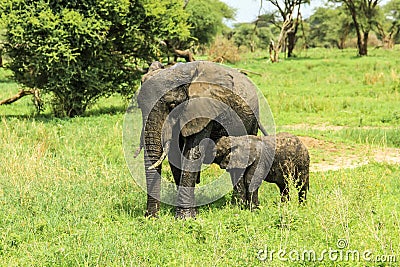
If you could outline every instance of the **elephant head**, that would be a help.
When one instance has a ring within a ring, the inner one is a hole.
[[[250,165],[259,157],[259,153],[257,150],[257,146],[253,144],[254,140],[248,136],[244,136],[240,138],[234,137],[221,137],[217,142],[214,147],[213,151],[215,155],[215,162],[223,169],[229,170],[234,169],[244,169]]]
[[[259,114],[258,100],[255,86],[242,74],[232,69],[214,63],[202,61],[187,63],[181,63],[166,69],[155,68],[152,74],[145,77],[137,98],[139,106],[142,112],[142,131],[141,144],[145,149],[144,157],[146,173],[147,193],[148,197],[147,204],[147,215],[156,215],[159,207],[161,179],[160,175],[163,152],[173,138],[181,140],[185,146],[184,158],[191,160],[198,155],[196,151],[202,138],[209,138],[216,140],[225,135],[240,135],[249,134],[256,135],[259,128],[258,118]],[[192,181],[197,179],[198,173],[183,170],[178,172],[173,172],[175,181],[182,181],[192,187]],[[229,133],[223,128],[228,124],[233,130]],[[243,131],[238,131],[236,126],[239,121],[242,126]],[[178,134],[172,134],[172,128],[178,128]],[[191,195],[182,202],[190,202]],[[211,123],[216,120],[220,125]],[[167,127],[163,124],[167,123]]]
[[[258,189],[264,179],[266,179],[268,173],[273,163],[275,147],[275,141],[274,136],[268,136],[264,137],[247,135],[249,136],[223,137],[218,140],[214,147],[215,161],[222,169],[226,169],[230,174],[234,188],[234,197],[242,203],[250,207],[254,207],[258,206]]]

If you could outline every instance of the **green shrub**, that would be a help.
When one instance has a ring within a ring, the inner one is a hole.
[[[7,31],[6,35],[7,41],[6,50],[11,59],[8,67],[12,70],[16,81],[27,87],[36,88],[53,95],[52,105],[56,115],[71,116],[81,115],[89,105],[95,102],[98,98],[116,93],[130,95],[134,93],[134,86],[139,75],[141,66],[159,57],[159,42],[165,38],[178,38],[185,39],[190,35],[186,22],[187,16],[183,9],[183,4],[181,0],[160,1],[156,0],[90,0],[80,1],[10,0],[0,3],[0,12]]]

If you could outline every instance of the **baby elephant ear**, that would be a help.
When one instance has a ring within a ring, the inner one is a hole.
[[[257,157],[257,153],[256,148],[248,138],[242,137],[244,138],[233,138],[230,153],[222,160],[221,164],[221,168],[229,170],[230,169],[242,169],[246,168],[250,165],[255,161]]]

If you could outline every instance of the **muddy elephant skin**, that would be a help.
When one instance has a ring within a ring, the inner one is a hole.
[[[226,169],[230,174],[234,188],[234,201],[244,204],[247,207],[254,208],[259,205],[258,196],[258,189],[262,181],[274,183],[279,187],[282,202],[289,199],[289,179],[292,179],[295,186],[299,191],[298,197],[300,203],[306,200],[306,195],[309,188],[309,166],[310,160],[308,150],[298,137],[288,133],[279,133],[275,135],[265,136],[253,136],[223,137],[217,142],[214,148],[215,159],[215,163],[219,164],[222,169]]]
[[[145,77],[137,98],[142,114],[143,128],[141,138],[141,145],[144,149],[144,161],[146,173],[147,197],[146,216],[157,216],[160,204],[161,168],[162,157],[165,147],[171,145],[168,156],[174,179],[178,187],[176,217],[182,218],[195,217],[195,211],[196,203],[194,195],[194,187],[200,176],[200,168],[204,158],[205,151],[209,148],[202,147],[203,139],[210,139],[216,142],[220,137],[230,135],[238,136],[243,135],[256,135],[259,128],[258,118],[259,112],[257,90],[253,83],[244,75],[235,70],[208,61],[196,61],[189,63],[181,63],[167,69],[153,68],[151,73]],[[171,158],[184,159],[174,163],[176,164],[171,164]],[[232,127],[231,133],[226,126]]]

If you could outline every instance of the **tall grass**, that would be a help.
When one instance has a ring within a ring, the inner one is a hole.
[[[114,97],[103,100],[89,111],[85,117],[70,119],[54,119],[47,110],[43,115],[35,115],[29,97],[9,106],[0,106],[0,266],[275,266],[396,266],[400,260],[400,209],[398,200],[400,196],[400,169],[398,165],[372,163],[355,169],[311,173],[307,205],[299,206],[295,201],[285,204],[280,203],[276,185],[264,183],[260,190],[261,209],[252,213],[230,205],[230,194],[216,202],[199,208],[198,220],[181,221],[173,218],[173,206],[162,205],[159,219],[143,218],[146,195],[131,176],[125,162],[122,149],[122,131],[125,102]],[[336,131],[301,130],[301,134],[310,135],[340,143],[373,143],[381,147],[398,146],[399,121],[392,115],[399,110],[398,88],[391,78],[394,72],[398,75],[399,51],[377,52],[368,58],[353,58],[354,51],[312,50],[296,59],[284,61],[278,64],[267,64],[266,59],[244,54],[245,60],[236,66],[263,73],[262,77],[252,77],[269,101],[278,126],[297,123],[345,125],[351,127]],[[318,257],[324,250],[371,252],[372,256],[396,255],[397,263],[331,259],[326,254],[323,260],[300,260],[295,255],[306,250],[314,250]],[[17,92],[17,85],[7,78],[5,70],[0,70],[0,99]],[[202,180],[210,181],[218,170],[212,167],[203,174]],[[286,251],[285,261],[275,253],[271,259],[263,256],[280,249]],[[312,160],[318,161],[323,155],[315,153]],[[372,82],[374,76],[365,76],[383,72]],[[338,241],[344,241],[346,246],[339,248]],[[364,126],[375,126],[360,128],[360,117]],[[297,199],[292,189],[292,199]]]

